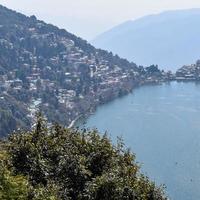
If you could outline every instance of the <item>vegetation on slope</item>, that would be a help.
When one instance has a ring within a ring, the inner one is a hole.
[[[0,129],[0,138],[19,128],[24,128],[29,129],[34,121],[34,115],[37,110],[41,110],[49,122],[51,123],[56,121],[65,126],[69,126],[73,120],[82,115],[87,115],[91,111],[95,110],[98,105],[105,103],[129,92],[138,85],[151,82],[157,82],[169,79],[168,75],[153,65],[147,69],[137,65],[109,52],[95,48],[85,41],[66,31],[57,27],[39,20],[34,16],[28,17],[4,7],[0,5],[0,118],[1,122]]]
[[[107,135],[100,136],[97,130],[86,131],[86,130],[81,131],[70,129],[66,129],[58,125],[48,128],[45,121],[39,115],[38,121],[34,129],[29,132],[22,132],[11,134],[7,141],[0,143],[0,156],[1,160],[0,165],[0,199],[9,200],[22,199],[31,199],[35,200],[44,199],[55,200],[59,199],[66,200],[70,199],[75,200],[107,200],[132,200],[136,199],[141,200],[160,200],[167,199],[163,193],[163,189],[157,186],[146,177],[140,173],[140,168],[135,159],[135,155],[125,148],[123,144],[120,140],[117,145],[113,145]]]
[[[117,95],[121,90],[124,92],[128,91],[126,84],[134,81],[134,72],[138,71],[136,64],[130,63],[126,60],[105,51],[96,49],[85,41],[66,31],[57,27],[39,20],[34,16],[28,17],[4,7],[0,5],[0,119],[2,111],[6,111],[9,115],[9,120],[13,120],[9,128],[5,119],[3,119],[0,128],[0,137],[5,137],[5,132],[8,133],[19,128],[30,128],[34,116],[33,112],[38,109],[44,112],[49,122],[57,121],[64,125],[69,125],[77,116],[88,113],[85,112],[91,108],[95,108],[99,103],[100,97],[104,97],[109,93],[111,97],[116,96],[112,94],[113,89]],[[111,80],[114,80],[115,86],[106,83]],[[120,78],[127,74],[127,78]],[[115,79],[119,79],[117,85]]]

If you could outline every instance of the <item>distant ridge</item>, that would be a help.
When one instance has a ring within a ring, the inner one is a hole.
[[[149,15],[133,21],[128,21],[115,27],[108,31],[100,35],[91,42],[94,46],[108,50],[118,54],[122,57],[129,59],[130,61],[134,60],[138,64],[144,65],[157,64],[162,68],[174,70],[186,64],[194,63],[199,57],[200,47],[199,42],[200,44],[200,11],[199,7],[194,9],[182,10],[167,11],[159,14]]]

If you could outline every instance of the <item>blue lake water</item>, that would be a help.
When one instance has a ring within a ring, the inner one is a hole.
[[[157,183],[166,185],[168,194],[170,199],[185,200],[200,200],[200,85],[195,83],[183,83],[171,82],[173,83],[154,86],[144,86],[134,90],[133,93],[104,105],[99,107],[95,113],[87,119],[85,127],[98,128],[102,133],[107,131],[113,140],[116,141],[117,136],[122,136],[127,147],[130,147],[133,152],[136,153],[137,159],[142,165],[142,171]]]

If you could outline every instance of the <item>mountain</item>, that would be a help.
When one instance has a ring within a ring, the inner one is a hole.
[[[119,57],[109,52],[95,48],[86,41],[64,30],[52,25],[39,20],[34,16],[29,17],[0,6],[0,137],[5,136],[12,131],[23,127],[29,129],[34,123],[35,114],[39,111],[43,113],[49,123],[58,122],[68,127],[74,120],[95,110],[98,105],[104,103],[129,92],[135,87],[140,84],[144,84],[146,80],[155,82],[163,78],[163,72],[160,71],[157,66],[152,66],[146,69]]]
[[[159,14],[151,15],[132,21],[128,21],[102,34],[93,40],[92,43],[95,47],[106,49],[132,61],[134,60],[137,64],[145,65],[158,64],[161,68],[173,70],[180,68],[185,64],[191,64],[199,58],[200,47],[199,42],[200,44],[200,9],[191,9],[189,10],[181,10],[169,11]]]

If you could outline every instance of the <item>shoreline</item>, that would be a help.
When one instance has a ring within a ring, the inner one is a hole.
[[[72,121],[68,127],[66,128],[70,128],[68,129],[73,128],[74,128],[74,126],[79,119],[83,117],[83,114],[82,114],[78,116],[73,120]]]
[[[77,121],[81,119],[81,118],[86,119],[95,112],[96,112],[97,108],[102,105],[109,103],[123,96],[118,96],[117,98],[113,98],[110,100],[101,104],[96,105],[93,107],[92,105],[91,108],[85,113],[83,113],[79,115],[73,120],[72,120],[70,124],[67,128],[75,128],[77,127],[73,127],[76,125]],[[129,92],[128,93],[123,95],[124,96],[128,95],[134,91],[134,89],[137,89],[144,86],[153,85],[151,86],[157,85],[161,85],[166,83],[177,82],[177,83],[184,82],[198,82],[200,81],[192,80],[185,79],[179,80],[175,79],[173,80],[164,80],[156,82],[148,82],[140,84],[136,85],[138,86],[133,87],[133,89]]]
[[[125,94],[121,96],[117,96],[117,98],[111,98],[110,100],[106,101],[106,102],[91,106],[89,110],[85,113],[83,113],[79,115],[73,120],[71,122],[67,128],[75,128],[77,127],[73,127],[76,125],[77,121],[81,119],[82,118],[87,119],[92,113],[96,112],[97,108],[102,105],[109,103],[123,96],[124,96],[128,95],[134,91],[134,89],[139,88],[146,85],[158,85],[169,82],[173,82],[172,81],[166,80],[167,81],[151,82],[152,83],[148,82],[140,84],[137,85],[132,88],[132,90]]]

